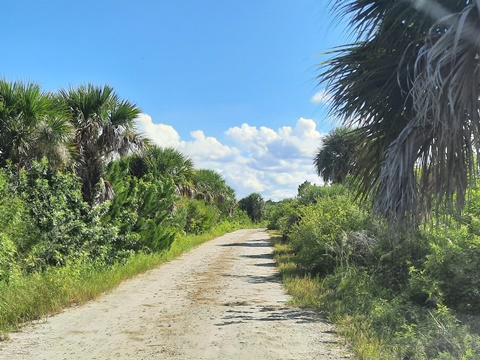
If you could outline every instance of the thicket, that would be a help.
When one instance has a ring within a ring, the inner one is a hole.
[[[44,93],[37,84],[0,80],[0,304],[0,332],[4,333],[22,322],[38,318],[73,302],[87,300],[116,285],[119,281],[203,241],[213,234],[217,235],[252,224],[247,214],[238,208],[234,191],[219,174],[212,170],[195,169],[192,160],[174,149],[157,147],[135,133],[134,120],[141,110],[136,105],[119,97],[111,87],[84,86],[62,90],[57,94]]]
[[[149,175],[139,178],[121,172],[118,164],[113,162],[107,174],[117,195],[111,200],[91,206],[82,197],[82,182],[74,173],[55,171],[45,159],[40,162],[33,162],[31,169],[18,171],[11,166],[0,170],[0,297],[2,304],[0,311],[0,331],[6,333],[23,322],[39,318],[70,304],[90,299],[116,285],[120,280],[153,266],[167,254],[177,254],[190,246],[189,236],[213,233],[217,235],[243,227],[252,225],[246,213],[237,209],[230,215],[223,214],[215,204],[207,204],[201,200],[180,197],[173,181],[167,177],[161,181],[155,180]]]
[[[450,220],[448,224],[442,223],[440,217],[434,218],[435,225],[403,231],[392,231],[380,219],[372,217],[370,209],[358,203],[346,187],[339,185],[319,187],[310,185],[303,187],[296,198],[269,204],[267,214],[270,229],[276,229],[282,236],[277,242],[276,252],[286,284],[301,304],[311,305],[326,311],[334,322],[339,323],[343,334],[352,340],[352,345],[360,358],[399,359],[480,359],[480,329],[478,322],[480,311],[480,227],[480,191],[473,191],[469,205],[462,216]]]

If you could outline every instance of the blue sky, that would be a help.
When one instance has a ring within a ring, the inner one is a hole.
[[[337,124],[328,118],[324,102],[328,98],[314,80],[319,70],[314,66],[325,58],[316,55],[346,41],[342,27],[336,25],[328,8],[329,0],[249,0],[241,1],[219,0],[150,0],[44,1],[19,0],[3,3],[0,25],[3,52],[0,61],[0,76],[10,80],[29,80],[39,83],[47,91],[88,83],[112,85],[120,96],[136,102],[143,112],[138,124],[140,130],[160,145],[176,147],[191,157],[198,168],[211,168],[219,171],[236,191],[239,198],[255,191],[275,200],[296,195],[297,186],[305,180],[319,183],[312,164],[312,158],[324,134]]]

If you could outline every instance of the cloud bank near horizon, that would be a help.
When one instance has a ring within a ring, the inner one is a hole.
[[[316,175],[313,163],[313,157],[321,144],[322,134],[317,130],[315,121],[311,119],[300,118],[294,126],[284,126],[276,130],[262,126],[258,128],[245,123],[240,126],[231,127],[224,132],[225,138],[220,141],[216,138],[206,135],[201,129],[190,132],[190,139],[182,139],[177,131],[170,125],[154,123],[151,117],[146,114],[141,114],[136,121],[139,132],[161,147],[174,147],[192,159],[197,169],[204,168],[212,169],[222,174],[230,186],[235,189],[238,199],[242,198],[253,192],[259,192],[266,200],[271,199],[276,201],[284,198],[293,197],[297,194],[298,185],[307,180],[313,183],[321,183],[320,178]]]

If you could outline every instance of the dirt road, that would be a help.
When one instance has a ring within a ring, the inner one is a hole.
[[[340,359],[349,357],[336,336],[332,325],[314,313],[286,305],[288,297],[284,291],[276,272],[268,236],[264,230],[239,230],[218,238],[199,247],[177,259],[134,279],[125,282],[112,292],[83,306],[71,308],[41,323],[24,328],[21,332],[11,334],[10,340],[0,343],[0,359],[98,359],[315,359]]]

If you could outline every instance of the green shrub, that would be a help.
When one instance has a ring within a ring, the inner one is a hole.
[[[185,203],[186,209],[186,220],[184,229],[186,233],[196,234],[200,234],[205,232],[212,228],[216,224],[219,214],[217,208],[213,206],[208,205],[202,200],[191,199]]]
[[[40,162],[34,162],[31,168],[27,171],[23,170],[19,173],[11,172],[11,187],[24,203],[29,215],[28,231],[24,231],[20,238],[18,248],[26,266],[30,271],[42,269],[49,265],[58,266],[63,266],[70,260],[87,257],[94,258],[101,256],[101,260],[107,262],[113,262],[112,244],[116,241],[117,229],[112,225],[104,222],[107,205],[92,207],[83,201],[81,190],[81,181],[72,173],[54,172],[45,159]]]
[[[452,308],[468,312],[480,313],[480,237],[469,232],[466,227],[461,227],[456,229],[452,228],[442,230],[430,236],[430,250],[424,265],[426,274],[438,284],[439,291],[444,304]]]
[[[268,222],[267,227],[272,230],[279,230],[283,236],[287,236],[291,229],[293,224],[295,224],[299,219],[298,209],[297,201],[293,199],[286,199],[273,204],[272,204],[267,207],[267,211],[266,216]]]
[[[426,225],[424,229],[401,230],[387,227],[379,220],[372,221],[370,214],[339,188],[326,188],[313,190],[317,196],[306,196],[304,205],[300,204],[298,198],[269,211],[271,223],[277,226],[287,219],[297,219],[289,224],[289,241],[282,244],[296,255],[287,258],[295,264],[281,264],[289,290],[296,293],[295,303],[318,307],[328,312],[330,319],[340,324],[342,334],[353,339],[353,347],[361,358],[404,359],[480,359],[480,329],[477,318],[480,311],[480,237],[474,227],[479,223],[477,202],[471,204],[461,223],[452,218],[448,226],[440,222],[441,218],[436,218],[436,227]],[[301,196],[305,196],[310,188],[304,185]],[[306,276],[303,269],[317,276]],[[300,284],[308,284],[304,289]]]
[[[19,253],[22,250],[24,242],[24,237],[28,234],[31,222],[25,204],[11,189],[7,174],[4,169],[0,169],[0,260],[0,281],[9,281],[11,272],[18,267]]]
[[[297,196],[297,200],[299,205],[312,205],[316,203],[320,198],[348,195],[348,189],[343,185],[337,184],[333,184],[329,186],[318,186],[309,184],[305,184],[300,188]]]
[[[290,233],[290,240],[300,265],[309,271],[325,274],[332,272],[336,266],[350,261],[354,253],[349,247],[348,233],[363,229],[366,225],[367,215],[348,195],[340,195],[320,198],[315,205],[300,207],[299,212],[300,221],[294,226]]]
[[[108,175],[111,180],[116,195],[112,202],[108,215],[107,220],[119,227],[119,235],[114,246],[118,250],[128,250],[137,251],[142,250],[157,251],[167,249],[171,244],[174,238],[176,228],[173,219],[174,204],[178,197],[173,180],[168,178],[160,179],[154,179],[152,174],[145,174],[140,178],[128,175],[120,176],[119,165],[110,167]]]

